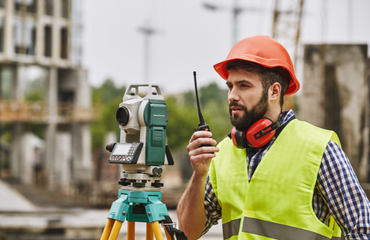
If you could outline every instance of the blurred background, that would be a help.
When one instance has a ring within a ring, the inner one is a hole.
[[[167,128],[167,141],[175,161],[175,166],[166,167],[163,176],[163,199],[174,219],[176,205],[192,173],[185,147],[199,121],[196,109],[193,81],[193,71],[197,71],[199,92],[203,115],[217,141],[222,140],[230,130],[226,84],[213,69],[214,64],[224,60],[233,44],[243,38],[255,35],[268,35],[278,40],[288,49],[295,66],[296,73],[302,88],[292,97],[286,98],[284,108],[294,110],[299,119],[336,131],[362,185],[369,197],[369,91],[370,69],[369,55],[370,31],[370,1],[364,0],[226,0],[183,1],[155,0],[123,1],[102,0],[0,0],[0,240],[17,239],[99,239],[111,204],[117,197],[120,166],[108,163],[109,154],[105,149],[106,144],[116,141],[118,125],[114,116],[125,90],[130,84],[154,82],[158,83],[164,95],[170,116]],[[212,239],[222,237],[220,227],[204,236]]]

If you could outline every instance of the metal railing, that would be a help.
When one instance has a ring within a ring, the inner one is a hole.
[[[98,119],[99,113],[97,107],[91,107],[87,108],[71,103],[58,103],[57,109],[50,109],[46,103],[42,102],[30,102],[11,100],[0,100],[0,122],[41,122],[45,123],[49,122],[51,118],[53,118],[62,123],[73,122],[90,122],[94,121]]]

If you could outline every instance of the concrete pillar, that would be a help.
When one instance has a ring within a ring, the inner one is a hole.
[[[10,164],[11,168],[11,172],[12,176],[21,180],[22,166],[22,162],[23,154],[21,141],[22,137],[22,125],[19,123],[13,123],[12,130],[12,141],[11,145],[12,147],[11,152],[11,156],[10,160],[11,160]]]
[[[24,158],[25,157],[22,150],[23,148],[22,144],[23,124],[20,122],[14,122],[12,128],[12,140],[11,163],[11,170],[12,176],[17,178],[22,181],[22,177]],[[19,111],[21,106],[18,101],[22,100],[22,93],[21,89],[22,85],[22,75],[21,73],[22,69],[22,65],[15,65],[10,69],[12,69],[13,91],[13,98],[14,102],[12,106],[12,111]]]
[[[48,68],[47,85],[47,100],[49,116],[49,122],[56,122],[57,120],[58,94],[58,69],[54,67],[50,67],[52,68]]]
[[[76,104],[81,107],[87,108],[88,110],[91,106],[91,102],[90,99],[91,91],[90,86],[87,79],[87,71],[84,69],[79,69],[75,71],[77,76],[76,81]]]
[[[58,100],[57,95],[58,97],[57,80],[57,68],[52,67],[48,69],[47,86],[47,98],[49,118],[47,123],[46,136],[46,154],[45,152],[46,160],[46,165],[49,182],[49,189],[52,190],[56,189],[58,184],[57,179],[57,173],[58,169],[55,163],[55,152],[57,141],[56,143],[57,123],[57,117]]]
[[[86,169],[86,173],[84,177],[89,180],[92,179],[92,166],[91,143],[91,134],[88,123],[80,123],[81,139],[81,143],[83,154],[81,159],[83,168]],[[75,72],[77,73],[76,90],[76,105],[85,109],[91,109],[90,92],[90,88],[89,84],[87,80],[87,71],[84,69],[79,69]]]
[[[31,144],[35,141],[33,141],[33,135],[28,133],[23,133],[21,141],[22,145],[21,152],[24,156],[22,156],[23,162],[22,160],[21,179],[22,183],[25,184],[30,185],[35,184],[35,173],[34,175],[35,158],[34,145]]]
[[[92,178],[92,171],[91,140],[91,136],[88,124],[84,123],[72,123],[72,140],[73,162],[73,179],[76,181],[90,181]]]
[[[14,73],[13,78],[13,99],[17,101],[19,101],[23,100],[24,96],[23,95],[23,85],[24,87],[26,80],[25,82],[24,76],[25,66],[21,65],[22,64],[18,64],[13,67],[12,68]]]
[[[354,169],[360,181],[365,182],[369,180],[368,177],[369,173],[368,166],[369,118],[368,113],[369,103],[368,92],[369,84],[367,80],[367,45],[306,45],[304,55],[304,84],[302,91],[299,118],[321,127],[333,130],[337,133],[341,141],[343,149],[349,158]]]
[[[13,0],[5,0],[5,9],[4,9],[6,13],[4,19],[4,35],[3,33],[4,41],[4,60],[11,60],[14,54],[14,50],[13,27],[13,22],[14,4]]]
[[[325,71],[324,52],[325,46],[321,45],[313,46],[309,45],[305,46],[304,61],[304,70],[303,74],[304,83],[303,83],[299,117],[303,120],[309,121],[311,123],[317,126],[322,127],[324,126],[324,105],[325,97],[322,91],[324,88],[324,75]]]
[[[54,123],[48,123],[46,131],[46,138],[45,136],[46,142],[46,148],[45,153],[46,161],[46,172],[48,180],[48,185],[50,190],[55,190],[57,187],[57,179],[55,168],[56,168],[55,163],[55,153],[56,137],[55,139],[56,133],[56,129],[57,125]]]
[[[68,193],[70,189],[71,179],[71,168],[72,152],[71,147],[72,149],[71,133],[64,131],[58,131],[56,135],[56,141],[57,143],[55,149],[55,157],[54,162],[58,185],[65,193]]]
[[[76,181],[89,181],[92,177],[91,136],[88,123],[77,122],[71,124],[72,143],[73,173],[73,179]],[[59,89],[64,91],[68,90],[74,92],[74,107],[80,110],[82,108],[86,110],[90,108],[90,87],[87,81],[87,75],[86,70],[82,69],[75,70],[59,70]]]
[[[41,63],[44,57],[44,24],[41,17],[44,12],[44,0],[38,0],[37,5],[37,10],[36,29],[36,39],[35,54],[36,62]]]
[[[60,58],[60,21],[59,19],[61,15],[61,10],[60,12],[61,6],[61,1],[53,1],[53,14],[52,33],[52,64],[56,65],[58,62]]]
[[[76,140],[80,141],[81,147],[80,151],[82,153],[79,164],[78,162],[79,167],[82,171],[80,178],[84,180],[88,181],[92,179],[92,175],[93,167],[91,151],[91,135],[88,123],[79,123],[74,125],[74,127],[79,134]],[[75,71],[76,89],[75,87],[76,94],[76,98],[75,105],[86,110],[90,109],[91,105],[90,98],[90,88],[89,84],[87,80],[87,71],[84,69],[79,69]]]
[[[82,107],[88,110],[91,106],[91,98],[90,100],[91,90],[87,78],[87,72],[85,69],[81,69],[69,70],[61,69],[58,74],[59,82],[59,90],[69,90],[75,92],[74,104],[78,107]]]

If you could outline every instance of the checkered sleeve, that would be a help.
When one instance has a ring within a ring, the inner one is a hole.
[[[215,194],[211,183],[209,177],[207,177],[207,179],[205,189],[205,198],[204,203],[207,220],[203,230],[202,235],[203,235],[208,232],[208,231],[213,225],[218,224],[218,221],[221,217],[221,207],[219,204]]]
[[[330,141],[324,153],[322,163],[318,175],[318,187],[320,192],[327,204],[331,215],[332,215],[341,228],[346,240],[350,240],[354,239],[361,240],[370,239],[370,203],[364,191],[360,185],[356,175],[344,151],[334,142]]]

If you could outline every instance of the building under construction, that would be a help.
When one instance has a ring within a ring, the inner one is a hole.
[[[69,191],[85,183],[91,179],[92,171],[89,123],[94,119],[94,113],[90,104],[90,90],[87,79],[87,71],[81,67],[82,40],[81,0],[1,0],[0,5],[0,65],[1,69],[0,94],[0,120],[2,133],[11,132],[10,151],[5,143],[1,144],[3,150],[8,148],[10,156],[6,156],[6,151],[0,151],[3,164],[8,159],[10,166],[11,176],[19,180],[23,184],[40,184],[52,190],[58,189]],[[43,97],[37,101],[25,98],[25,89],[28,85],[28,81],[35,69],[39,72],[38,80],[42,83],[37,87],[43,91]],[[43,133],[42,140],[34,141],[35,137],[27,132],[30,125],[40,127]]]

